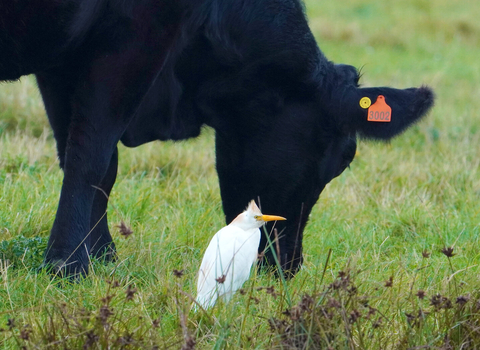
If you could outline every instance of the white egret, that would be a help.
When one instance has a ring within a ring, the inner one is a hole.
[[[249,277],[251,268],[256,260],[261,236],[260,227],[268,221],[281,220],[287,220],[281,216],[263,215],[253,199],[245,211],[240,214],[227,226],[218,231],[211,240],[206,250],[199,270],[197,286],[197,303],[205,309],[213,306],[220,296],[226,301],[230,300],[233,295],[243,284]]]

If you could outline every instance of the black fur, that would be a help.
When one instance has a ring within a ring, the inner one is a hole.
[[[422,117],[433,105],[433,92],[426,87],[401,90],[389,88],[358,88],[358,71],[350,66],[333,64],[324,57],[309,30],[301,2],[296,0],[0,0],[0,80],[13,80],[27,74],[35,73],[55,137],[64,178],[59,205],[45,257],[46,263],[66,270],[67,274],[86,273],[88,269],[88,255],[114,257],[115,248],[108,230],[106,215],[107,197],[115,181],[117,169],[116,145],[120,141],[132,147],[154,140],[179,140],[197,136],[202,125],[209,125],[216,130],[217,169],[227,222],[233,219],[252,198],[259,199],[263,211],[287,217],[288,221],[278,223],[280,238],[280,261],[286,272],[295,273],[302,262],[302,234],[311,210],[326,184],[341,173],[354,158],[357,134],[367,138],[388,140]],[[367,96],[374,100],[382,93],[393,110],[391,123],[371,123],[366,121],[366,110],[359,106],[360,98]],[[267,244],[264,236],[260,250]]]

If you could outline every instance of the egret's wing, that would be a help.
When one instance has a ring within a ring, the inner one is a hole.
[[[205,308],[210,307],[214,305],[219,294],[217,286],[217,279],[221,277],[228,272],[229,262],[233,256],[234,252],[234,247],[235,241],[231,239],[236,236],[235,231],[240,230],[240,229],[234,227],[226,226],[216,233],[212,238],[204,254],[199,271],[197,286],[197,302]]]
[[[204,254],[199,271],[198,275],[197,286],[197,296],[196,300],[203,308],[207,308],[212,306],[215,304],[217,297],[216,289],[215,272],[213,268],[215,265],[215,259],[217,248],[218,232],[211,240]]]
[[[255,232],[255,230],[245,231],[237,227],[231,226],[227,226],[220,230],[211,240],[205,252],[200,268],[197,285],[197,302],[204,307],[209,307],[214,305],[218,296],[223,295],[228,299],[248,279],[251,267],[256,258],[260,236],[260,231]]]
[[[240,234],[235,236],[235,250],[233,259],[230,267],[232,276],[231,281],[228,281],[230,284],[231,295],[239,289],[250,276],[251,268],[255,263],[258,253],[258,248],[260,241],[260,233],[259,229],[253,229],[255,230],[243,231]]]

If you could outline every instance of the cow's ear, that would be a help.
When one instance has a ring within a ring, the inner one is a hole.
[[[362,88],[351,88],[343,92],[337,99],[340,100],[339,109],[336,114],[338,125],[340,129],[348,133],[355,132],[366,138],[379,139],[387,140],[399,134],[411,125],[419,120],[427,113],[434,103],[434,93],[429,87],[423,86],[419,88],[397,89],[386,87]]]

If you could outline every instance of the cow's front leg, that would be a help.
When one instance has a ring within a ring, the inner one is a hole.
[[[70,127],[69,138],[67,142],[64,170],[64,177],[57,214],[52,228],[45,259],[46,264],[50,265],[57,270],[65,271],[67,275],[85,274],[88,270],[89,256],[91,245],[91,226],[90,221],[95,195],[107,173],[117,143],[125,127],[121,121],[112,121],[108,117],[95,119],[86,116],[73,119]]]
[[[55,138],[57,145],[60,166],[63,170],[65,166],[66,148],[69,135],[69,131],[72,115],[72,108],[71,101],[74,95],[75,82],[79,79],[74,73],[75,69],[68,69],[63,72],[44,72],[37,74],[37,82],[40,89],[50,124],[54,133]],[[91,230],[90,237],[86,239],[91,241],[91,255],[97,258],[103,257],[108,261],[114,257],[115,253],[115,247],[108,228],[106,211],[108,202],[108,197],[112,188],[116,178],[118,158],[117,151],[115,150],[106,173],[100,184],[93,201],[90,222],[90,228]]]
[[[98,188],[104,187],[107,194],[115,179],[116,169],[116,146],[130,122],[136,115],[145,96],[163,69],[171,48],[176,39],[183,15],[177,2],[166,2],[164,7],[157,3],[146,6],[137,6],[132,17],[121,18],[120,22],[124,23],[123,29],[112,33],[109,26],[100,26],[91,45],[100,45],[92,49],[95,55],[85,57],[81,64],[79,78],[72,101],[72,118],[70,123],[65,155],[64,177],[58,209],[47,247],[45,262],[71,275],[88,272],[88,258],[90,252],[102,252],[95,247],[105,246],[112,239],[106,233],[106,219],[103,225],[104,229],[92,235],[91,224],[97,222],[103,213],[106,202],[96,201],[94,196],[100,196]],[[115,23],[114,13],[111,23]]]
[[[107,212],[107,207],[110,194],[116,179],[118,162],[118,151],[115,147],[107,172],[97,189],[95,193],[90,220],[90,228],[91,226],[90,240],[91,246],[90,255],[96,258],[102,258],[106,261],[112,261],[115,257],[116,249],[108,227]]]
[[[84,274],[88,273],[89,253],[100,254],[113,249],[105,218],[100,220],[106,209],[106,198],[102,201],[99,196],[105,196],[98,188],[102,188],[107,195],[115,179],[117,162],[116,153],[116,146],[131,119],[135,114],[142,100],[162,66],[165,56],[160,53],[145,57],[140,50],[131,50],[119,57],[106,56],[94,65],[88,81],[80,83],[81,87],[74,99],[73,112],[65,154],[64,177],[58,209],[49,240],[45,257],[45,265],[53,267],[55,271],[60,270],[68,275]],[[126,62],[132,63],[124,66],[123,74],[119,74],[118,67]],[[91,225],[98,222],[101,226],[99,231],[95,232]]]

